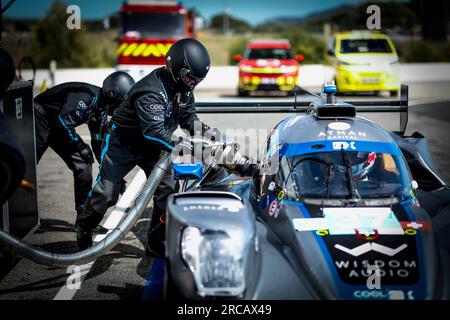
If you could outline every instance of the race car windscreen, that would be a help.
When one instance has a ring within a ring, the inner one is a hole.
[[[345,39],[347,40],[341,40],[340,54],[341,53],[391,53],[392,49],[386,39]]]
[[[122,32],[136,31],[140,33],[142,37],[156,37],[175,38],[183,36],[183,15],[176,13],[152,13],[130,12],[122,12]]]
[[[402,201],[410,196],[409,176],[403,160],[390,154],[384,153],[348,151],[342,152],[338,151],[307,154],[282,158],[282,171],[288,171],[286,183],[286,190],[289,197],[299,200],[307,198],[320,199],[347,199],[352,195],[348,182],[349,172],[359,195],[362,199],[377,199],[396,198]]]
[[[246,59],[277,59],[282,60],[293,59],[293,56],[291,50],[279,48],[258,48],[256,49],[247,49],[244,55],[245,60]]]

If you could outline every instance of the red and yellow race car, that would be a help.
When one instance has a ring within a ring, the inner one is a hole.
[[[238,96],[245,96],[251,92],[292,92],[297,83],[299,66],[298,62],[303,61],[304,57],[301,55],[294,56],[289,41],[285,39],[271,39],[267,40],[250,40],[243,56],[239,55],[234,55],[234,60],[239,63],[239,77]]]

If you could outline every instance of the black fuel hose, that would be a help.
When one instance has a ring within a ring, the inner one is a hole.
[[[120,242],[136,223],[139,218],[152,198],[158,186],[163,178],[169,171],[171,163],[171,158],[169,153],[165,153],[155,166],[147,180],[140,194],[136,199],[134,204],[127,212],[126,216],[117,227],[110,232],[104,239],[96,243],[91,247],[85,250],[79,252],[67,254],[59,254],[45,251],[28,244],[1,230],[0,231],[0,244],[6,247],[24,257],[38,264],[50,266],[62,267],[66,267],[70,265],[83,264],[93,261],[116,246]]]

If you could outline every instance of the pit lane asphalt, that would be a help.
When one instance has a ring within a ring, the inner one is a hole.
[[[73,299],[140,299],[152,260],[144,255],[144,246],[151,209],[151,205],[138,223],[117,247],[97,260],[93,265]],[[75,214],[73,200],[73,180],[71,172],[54,152],[49,149],[44,155],[38,167],[39,209],[41,220],[41,228],[29,238],[29,242],[51,251],[65,253],[77,251],[73,229]],[[448,154],[449,143],[450,105],[450,83],[426,83],[411,85],[410,90],[411,104],[407,134],[411,134],[415,131],[420,131],[429,139],[430,149],[434,160],[445,177],[450,181],[450,158]],[[66,269],[45,267],[33,263],[25,259],[19,259],[13,269],[6,274],[0,275],[0,300],[11,299],[54,299],[61,287],[65,285],[69,275]],[[268,129],[286,116],[286,114],[241,115],[201,115],[200,118],[210,125],[223,129],[228,128],[238,128],[245,130],[251,128]],[[204,100],[217,97],[233,99],[232,92],[199,92],[196,97]],[[344,100],[374,99],[369,96],[359,96],[357,97],[344,97]],[[84,138],[89,136],[87,128],[83,126],[77,130]],[[265,141],[265,132],[256,142],[260,147]],[[126,178],[129,183],[137,172],[135,168]],[[250,153],[254,156],[258,148],[250,147]],[[94,165],[94,179],[98,171],[98,166]],[[245,139],[241,135],[237,140],[242,143]],[[273,98],[281,100],[290,98]]]

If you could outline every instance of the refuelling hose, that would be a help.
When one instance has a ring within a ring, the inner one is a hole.
[[[143,187],[142,191],[136,199],[134,204],[127,212],[126,216],[117,227],[110,232],[104,239],[96,243],[91,247],[85,250],[79,252],[67,254],[61,254],[49,252],[35,247],[22,241],[0,229],[0,244],[6,247],[24,257],[38,264],[49,266],[62,267],[66,267],[70,265],[84,264],[93,261],[116,246],[132,228],[144,211],[154,194],[163,177],[169,172],[171,161],[170,153],[164,153],[160,160],[158,161]]]

